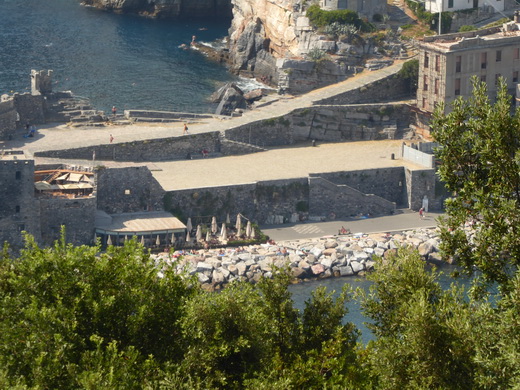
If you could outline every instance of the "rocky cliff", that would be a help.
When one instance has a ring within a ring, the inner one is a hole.
[[[230,31],[230,56],[233,70],[237,72],[248,71],[257,76],[268,76],[273,77],[272,71],[275,67],[276,58],[293,57],[299,55],[299,43],[296,25],[298,17],[303,15],[297,12],[297,0],[231,0],[233,8],[233,17]]]
[[[230,0],[83,0],[83,4],[85,5],[116,12],[127,13],[134,13],[154,17],[196,17],[201,18],[220,17],[231,18],[231,5]]]

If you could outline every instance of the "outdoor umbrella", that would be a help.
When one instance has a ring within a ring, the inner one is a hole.
[[[227,241],[227,234],[226,225],[224,224],[223,223],[222,228],[221,241]]]
[[[251,237],[249,238],[253,239],[257,238],[256,237],[255,229],[253,228],[252,227]]]
[[[251,223],[252,222],[248,221],[246,227],[246,237],[249,238],[250,238],[252,229],[251,224]]]
[[[199,225],[197,226],[196,237],[196,241],[201,241],[202,239],[202,232],[201,225]]]
[[[189,233],[193,228],[192,223],[191,221],[191,218],[188,218],[187,222],[186,227]]]
[[[189,230],[186,235],[186,237],[185,241],[188,242],[191,240],[190,234]]]
[[[145,239],[144,236],[145,235],[141,236],[141,243],[144,247],[145,243]]]
[[[217,221],[215,216],[212,217],[211,227],[211,231],[214,235],[218,230]]]
[[[160,239],[159,235],[157,235],[156,242],[155,242],[157,246],[159,246],[161,242]]]
[[[107,245],[112,245],[112,242],[110,234],[109,236],[108,234]]]
[[[175,235],[176,234],[172,233],[171,242],[172,246],[175,242]]]
[[[208,230],[206,234],[206,236],[205,241],[208,242],[210,241],[210,231]]]
[[[240,236],[240,231],[242,226],[240,225],[242,224],[241,220],[241,216],[239,213],[237,216],[236,225],[235,225],[237,232],[237,236]]]
[[[223,237],[224,233],[226,230],[226,223],[222,223],[221,232],[220,231],[220,236]]]

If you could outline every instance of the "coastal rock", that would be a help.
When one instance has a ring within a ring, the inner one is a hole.
[[[247,106],[243,93],[236,85],[232,85],[231,87],[227,88],[216,110],[216,115],[224,115],[231,116],[236,109],[240,108],[245,109]]]
[[[321,264],[316,264],[311,267],[311,269],[313,274],[316,275],[322,274],[325,270],[324,266]]]

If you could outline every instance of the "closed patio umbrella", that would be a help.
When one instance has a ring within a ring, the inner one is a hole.
[[[141,236],[141,243],[144,247],[145,243],[145,239],[144,236],[145,235]]]
[[[189,230],[186,235],[185,241],[188,242],[191,240],[190,234]]]
[[[246,227],[246,237],[249,238],[250,238],[252,229],[251,224],[250,220],[249,222],[248,220]]]
[[[235,225],[237,232],[237,236],[240,236],[240,232],[242,227],[241,216],[239,213],[237,216],[236,225]]]
[[[218,230],[217,221],[215,216],[212,217],[211,227],[211,231],[214,235]]]
[[[188,218],[186,226],[187,230],[190,231],[193,229],[191,218]]]
[[[175,235],[176,234],[172,233],[171,242],[172,246],[175,242]]]
[[[205,241],[208,242],[209,242],[211,238],[210,235],[210,231],[208,230],[206,234],[206,236]]]
[[[227,241],[227,233],[226,226],[224,223],[223,225],[221,237],[221,241]]]
[[[202,232],[201,225],[199,225],[197,226],[196,237],[196,241],[201,241],[202,239]]]
[[[156,242],[155,242],[158,247],[161,243],[159,235],[157,235],[156,240]]]
[[[108,234],[107,245],[110,245],[111,247],[112,243],[111,236],[109,235]]]

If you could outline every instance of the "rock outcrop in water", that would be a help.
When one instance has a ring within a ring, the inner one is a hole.
[[[146,16],[155,17],[189,17],[212,18],[216,17],[231,18],[231,5],[230,0],[83,0],[83,4],[85,5],[116,12],[125,13],[134,13]]]

